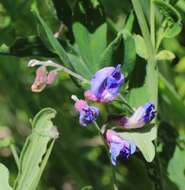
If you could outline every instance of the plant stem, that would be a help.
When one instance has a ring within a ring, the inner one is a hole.
[[[150,28],[151,38],[152,44],[155,50],[155,7],[153,1],[154,0],[150,0]]]
[[[155,54],[151,39],[149,30],[147,24],[142,8],[141,3],[140,5],[140,0],[131,0],[138,20],[138,22],[140,26],[141,31],[143,35],[143,37],[145,41],[146,46],[149,56],[149,57],[154,55]]]
[[[146,77],[145,81],[148,89],[149,97],[149,101],[152,101],[155,105],[157,109],[158,95],[158,73],[156,65],[155,54],[155,50],[152,43],[151,38],[151,37],[147,24],[142,8],[141,3],[140,5],[140,0],[131,0],[136,14],[141,31],[142,32],[145,43],[147,49],[148,57],[148,62],[146,70]],[[154,32],[155,34],[155,31]]]
[[[144,40],[146,45],[148,56],[148,62],[146,70],[147,73],[145,81],[148,89],[149,96],[149,100],[153,102],[156,106],[157,107],[158,88],[158,72],[156,66],[155,54],[155,50],[152,43],[151,38],[151,37],[147,24],[142,8],[141,3],[140,5],[140,0],[131,0],[136,14],[141,31],[143,35]],[[155,34],[155,31],[154,32]]]
[[[91,82],[80,75],[63,66],[58,64],[56,65],[58,69],[56,70],[61,70],[76,78],[86,83],[90,83]]]
[[[149,96],[149,100],[153,102],[155,105],[157,110],[158,100],[158,70],[155,57],[156,57],[155,44],[155,17],[154,6],[152,0],[150,0],[151,6],[150,19],[150,25],[151,23],[150,30],[150,34],[147,24],[146,19],[145,19],[141,4],[140,5],[140,0],[131,0],[141,29],[145,42],[148,54],[147,66],[146,71],[146,77],[145,81],[148,89]],[[157,151],[156,149],[156,157],[154,161],[153,161],[155,166],[153,169],[156,175],[157,176],[152,176],[151,179],[153,181],[156,190],[163,190],[162,175],[161,170],[159,170],[160,166],[160,162]],[[157,177],[159,172],[159,174],[160,178]],[[155,147],[157,146],[155,143]]]
[[[123,102],[125,106],[126,105],[131,113],[135,112],[134,111],[134,109],[130,106],[125,98],[119,93],[119,95],[118,95]]]
[[[11,144],[10,147],[11,151],[17,166],[18,170],[19,170],[20,167],[18,154],[16,148],[14,144]]]
[[[54,35],[55,38],[57,38],[61,35],[67,31],[67,28],[65,24],[63,23],[61,23],[59,29],[58,30]]]
[[[155,49],[157,53],[158,51],[158,50],[163,39],[168,31],[170,27],[168,26],[166,29],[165,26],[167,22],[168,21],[164,20],[158,32],[157,37],[156,44],[156,48]]]
[[[112,164],[111,160],[108,146],[106,141],[103,135],[99,126],[96,121],[92,122],[94,123],[94,125],[98,132],[104,144],[106,151],[108,157],[110,161],[112,170],[112,176],[113,188],[114,190],[118,190],[116,183],[116,179],[114,167]]]
[[[29,61],[28,65],[29,67],[33,67],[37,65],[41,65],[46,67],[48,66],[55,67],[56,69],[56,71],[61,71],[61,70],[78,79],[86,83],[90,83],[90,81],[86,79],[82,76],[72,71],[64,66],[54,62],[50,60],[46,61],[41,61],[39,60],[33,59]]]

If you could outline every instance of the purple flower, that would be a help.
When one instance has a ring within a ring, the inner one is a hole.
[[[89,106],[86,101],[82,100],[77,100],[75,104],[75,110],[80,113],[79,121],[82,126],[86,126],[96,120],[96,119],[99,114],[99,109],[93,106]]]
[[[106,67],[96,72],[92,79],[91,80],[91,89],[85,92],[85,97],[90,100],[93,101],[104,102],[108,102],[113,100],[117,97],[118,93],[119,90],[124,81],[124,76],[121,72],[121,66],[120,64],[115,67]]]
[[[155,107],[154,104],[150,103],[147,103],[142,106],[138,107],[131,117],[130,118],[124,117],[121,118],[117,120],[122,127],[127,128],[139,128],[145,125],[151,121],[156,115]]]
[[[122,138],[118,136],[116,132],[112,130],[107,130],[106,135],[106,139],[109,145],[110,149],[111,156],[111,160],[113,165],[116,165],[117,157],[119,156],[124,159],[128,159],[129,157],[130,156],[135,153],[136,149],[136,145],[133,143],[123,139]]]

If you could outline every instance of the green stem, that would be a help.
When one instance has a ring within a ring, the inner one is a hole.
[[[90,83],[91,82],[80,75],[63,66],[58,64],[56,64],[57,70],[62,71],[63,71],[76,78],[86,83]]]
[[[154,0],[150,0],[150,27],[151,39],[153,47],[155,48],[155,7],[153,1]]]
[[[169,27],[168,27],[165,29],[164,30],[167,21],[166,20],[162,23],[162,27],[160,28],[158,33],[157,36],[156,51],[157,52],[158,52],[160,45],[162,41],[169,29]]]
[[[125,106],[126,105],[130,112],[133,113],[134,111],[134,110],[129,104],[125,98],[119,93],[119,95],[118,95],[123,102]]]
[[[112,178],[113,186],[113,190],[118,190],[116,183],[116,179],[114,167],[112,164],[110,155],[109,150],[109,148],[105,139],[103,135],[99,126],[95,120],[94,122],[93,122],[95,127],[99,134],[104,144],[106,151],[108,157],[110,161],[112,170]]]
[[[149,100],[153,102],[156,106],[157,108],[158,86],[158,77],[156,65],[155,54],[155,50],[152,43],[151,38],[151,37],[147,24],[142,8],[141,3],[140,5],[140,0],[131,0],[136,14],[141,31],[143,35],[148,54],[148,62],[146,72],[147,72],[146,77],[146,83],[148,90]],[[155,31],[154,32],[155,34]]]
[[[90,83],[90,81],[86,79],[82,76],[72,71],[64,66],[54,62],[50,60],[46,61],[42,61],[34,59],[33,59],[29,61],[28,65],[29,67],[33,67],[39,65],[41,65],[46,67],[48,66],[57,68],[56,69],[56,71],[63,71],[76,78],[86,83]]]
[[[155,105],[157,110],[158,100],[158,70],[155,57],[156,57],[155,44],[155,14],[152,0],[151,1],[151,8],[150,12],[151,18],[150,16],[151,22],[150,30],[150,34],[149,31],[145,17],[140,2],[140,0],[131,0],[141,29],[145,42],[146,48],[147,48],[148,56],[146,72],[146,85],[148,90],[149,100],[153,102]],[[152,177],[151,176],[151,180],[154,182],[155,188],[157,190],[163,190],[162,175],[161,171],[159,170],[160,166],[160,162],[157,151],[156,152],[156,157],[154,161],[153,160],[155,167],[152,169],[154,170],[156,175]],[[156,176],[157,175],[162,176],[159,178]],[[155,143],[155,147],[157,146]]]
[[[18,170],[19,170],[20,167],[18,154],[16,148],[14,144],[11,144],[10,147],[11,151],[17,166]]]
[[[148,53],[149,57],[151,57],[155,55],[154,47],[153,47],[150,35],[149,28],[148,28],[146,20],[143,12],[142,7],[140,3],[140,0],[131,0],[138,20],[138,22],[140,26],[141,31],[143,35]]]

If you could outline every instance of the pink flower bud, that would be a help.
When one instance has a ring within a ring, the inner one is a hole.
[[[117,141],[119,141],[121,139],[117,134],[115,131],[108,129],[110,130],[107,130],[106,134],[106,138],[108,142]]]
[[[58,71],[53,71],[55,70],[51,71],[48,73],[47,80],[47,84],[49,85],[53,84],[53,83],[56,79],[58,73],[56,72]]]
[[[32,92],[41,92],[45,87],[47,83],[47,72],[45,67],[43,66],[39,67],[36,71],[36,76],[34,82],[31,87]]]
[[[87,90],[87,92],[86,90],[84,94],[85,98],[87,98],[89,100],[93,101],[97,101],[97,99],[95,95],[89,90]]]
[[[83,100],[80,100],[76,101],[76,102],[74,106],[76,111],[79,112],[83,109],[87,107],[88,107],[87,102]]]

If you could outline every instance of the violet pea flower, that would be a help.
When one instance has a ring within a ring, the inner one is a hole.
[[[87,90],[84,95],[88,100],[100,102],[109,102],[114,100],[117,96],[120,88],[124,81],[124,76],[121,72],[121,65],[119,64],[115,67],[106,67],[96,72],[92,79],[91,80],[91,86],[90,90]]]
[[[82,100],[77,100],[75,104],[75,110],[80,113],[79,121],[82,126],[86,126],[96,120],[96,119],[99,115],[99,109],[93,106],[89,106],[86,101]]]
[[[115,131],[111,130],[107,130],[106,133],[106,139],[109,145],[111,157],[111,161],[114,166],[116,165],[117,161],[117,157],[119,156],[124,159],[128,159],[129,157],[130,156],[135,153],[136,149],[136,145],[133,143],[127,140],[125,140],[118,136],[118,135]]]
[[[124,128],[138,128],[142,127],[150,122],[156,115],[155,107],[153,103],[148,102],[142,106],[138,107],[131,117],[127,118],[128,117],[123,117],[118,120],[117,119],[118,124]]]

